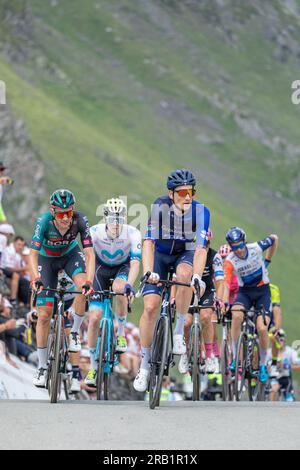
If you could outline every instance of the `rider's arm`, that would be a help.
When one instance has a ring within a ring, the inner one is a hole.
[[[279,244],[279,239],[277,235],[275,234],[271,234],[270,236],[265,239],[258,242],[258,244],[262,251],[266,251],[266,260],[271,261],[272,258],[276,252],[278,248]]]
[[[140,266],[140,261],[135,259],[132,259],[130,263],[130,270],[128,278],[128,283],[132,286],[134,286],[134,284],[139,274]]]
[[[140,231],[136,229],[132,229],[130,235],[131,244],[130,263],[130,270],[128,279],[128,283],[133,286],[139,274],[140,264],[141,259],[142,255],[142,237]]]
[[[218,300],[223,300],[224,294],[225,285],[224,274],[224,269],[222,257],[217,253],[214,258],[213,264],[214,278],[216,289],[216,296]]]
[[[276,304],[273,308],[274,321],[276,330],[280,330],[282,327],[282,311],[281,306],[277,305]]]
[[[95,256],[94,249],[91,247],[87,248],[84,248],[84,252],[86,260],[87,280],[88,281],[93,282],[95,274]]]
[[[29,270],[31,278],[32,281],[36,279],[40,278],[40,274],[38,268],[39,251],[32,249],[31,248],[29,259]]]
[[[206,248],[208,239],[207,236],[209,230],[210,224],[210,213],[209,209],[199,204],[196,207],[196,247],[194,259],[194,274],[198,274],[202,278],[204,270],[206,265],[207,259],[207,252]]]
[[[154,266],[154,262],[155,242],[152,240],[147,239],[144,241],[143,248],[142,258],[143,264],[143,269],[144,273],[151,272],[153,272]]]
[[[224,289],[224,294],[223,299],[225,303],[229,303],[230,295],[230,287],[234,271],[234,267],[232,263],[227,258],[224,263],[224,274],[225,278]]]

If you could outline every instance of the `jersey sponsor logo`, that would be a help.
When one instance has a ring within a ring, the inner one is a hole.
[[[118,250],[112,254],[110,253],[106,250],[102,250],[101,254],[102,254],[103,257],[106,257],[110,259],[110,260],[114,260],[115,259],[119,256],[124,256],[124,251],[120,249]]]
[[[34,237],[35,238],[40,238],[41,232],[41,226],[39,225],[37,225],[35,230]]]
[[[38,248],[42,247],[41,246],[41,242],[35,241],[33,241],[33,246],[37,247]]]
[[[88,245],[89,245],[91,244],[90,240],[84,240],[83,243],[85,246]]]

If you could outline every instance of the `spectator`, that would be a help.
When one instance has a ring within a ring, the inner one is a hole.
[[[7,221],[6,216],[3,209],[2,204],[3,189],[3,185],[8,185],[13,183],[13,180],[9,177],[4,175],[5,170],[8,168],[2,163],[4,162],[0,162],[0,224],[2,223],[6,223]]]
[[[6,277],[11,280],[11,284],[10,301],[14,308],[16,307],[18,302],[19,301],[26,305],[28,304],[29,292],[30,284],[29,280],[24,277],[24,274],[28,271],[28,267],[24,265],[22,256],[25,246],[25,240],[19,236],[15,238],[14,242],[7,247],[2,253],[0,266]]]
[[[2,253],[9,244],[10,244],[12,236],[16,235],[15,234],[14,228],[10,225],[8,224],[0,224],[0,259],[2,254]]]

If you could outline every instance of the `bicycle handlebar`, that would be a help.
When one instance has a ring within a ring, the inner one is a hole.
[[[142,294],[142,292],[146,284],[147,284],[170,287],[174,286],[185,287],[190,287],[191,289],[191,284],[177,282],[177,281],[168,280],[164,280],[160,279],[158,283],[156,284],[151,283],[148,281],[151,276],[151,272],[147,272],[143,277],[140,282],[140,285],[138,291],[134,297],[139,298]]]
[[[94,294],[102,296],[102,297],[110,299],[110,298],[120,296],[124,297],[125,295],[127,298],[127,307],[128,313],[132,313],[132,303],[129,296],[123,293],[117,293],[113,291],[107,290],[104,290],[100,291],[95,291]]]

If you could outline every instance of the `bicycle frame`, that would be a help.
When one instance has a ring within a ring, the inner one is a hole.
[[[113,343],[115,346],[115,339],[116,341],[114,330],[114,315],[111,306],[111,298],[105,298],[103,303],[104,305],[102,318],[100,321],[100,326],[95,355],[95,359],[98,361],[100,349],[101,341],[101,334],[104,321],[107,322],[107,326],[108,330],[106,338],[106,343],[105,347],[106,351],[106,360],[104,370],[104,374],[109,374],[113,372],[113,368],[119,364],[118,356],[117,354],[113,357],[111,357],[113,353],[111,349],[111,341],[113,337]]]

